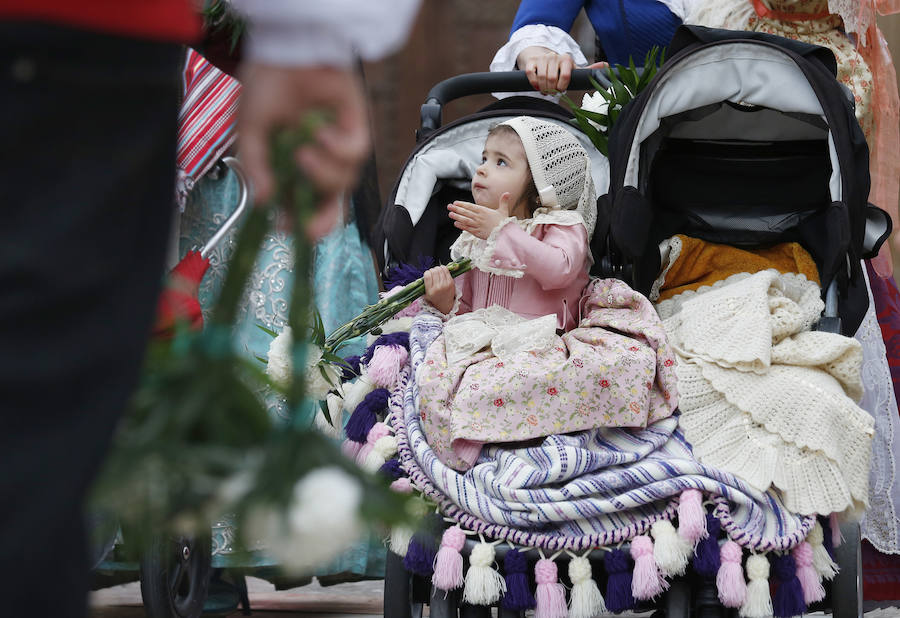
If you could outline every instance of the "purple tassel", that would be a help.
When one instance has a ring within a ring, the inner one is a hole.
[[[345,428],[346,435],[349,440],[361,443],[366,443],[368,434],[377,421],[377,413],[384,411],[387,407],[389,391],[383,388],[379,388],[368,393],[349,418]]]
[[[516,549],[512,549],[506,553],[504,561],[504,568],[506,584],[506,593],[503,597],[501,603],[503,608],[516,611],[522,611],[536,607],[536,601],[529,587],[527,572],[527,560],[524,554]]]
[[[405,472],[404,472],[398,459],[396,457],[388,460],[380,467],[379,472],[384,475],[393,480],[406,476]]]
[[[401,331],[379,336],[367,349],[361,359],[364,364],[368,365],[371,361],[376,347],[394,345],[403,347],[409,350],[409,333]]]
[[[389,270],[383,279],[385,289],[389,290],[397,286],[404,286],[423,277],[425,271],[434,266],[434,259],[430,256],[424,256],[420,255],[418,258],[418,267],[410,264],[400,263]]]
[[[433,573],[433,567],[437,552],[433,538],[430,543],[424,540],[420,534],[414,535],[409,544],[406,556],[404,558],[403,563],[406,570],[419,575],[430,578]]]
[[[773,600],[774,615],[779,618],[788,618],[804,614],[807,610],[802,587],[796,573],[796,564],[791,554],[775,555],[773,566],[775,576],[779,582]]]
[[[835,551],[831,529],[830,521],[830,517],[821,517],[819,521],[823,529],[823,545],[831,559],[835,560]]]
[[[353,379],[360,375],[360,356],[349,356],[343,359],[344,363],[341,367],[341,377],[342,383]]]
[[[706,524],[708,536],[699,542],[695,551],[695,556],[693,562],[693,568],[699,574],[706,577],[712,578],[716,577],[721,564],[720,557],[720,550],[718,540],[721,527],[719,520],[712,513],[707,513],[706,518]]]
[[[605,599],[607,608],[610,612],[617,613],[634,608],[636,604],[632,592],[632,576],[627,555],[620,549],[615,549],[605,555],[604,564],[608,575]]]

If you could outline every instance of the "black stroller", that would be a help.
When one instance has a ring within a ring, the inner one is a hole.
[[[852,98],[834,79],[834,59],[827,50],[764,35],[683,28],[677,33],[665,65],[643,93],[625,108],[610,136],[610,186],[603,181],[604,162],[598,160],[594,175],[600,195],[597,226],[592,242],[595,275],[621,278],[646,295],[660,268],[659,241],[681,232],[714,242],[750,248],[791,240],[801,242],[816,260],[826,297],[826,310],[818,329],[853,335],[868,305],[860,259],[874,255],[891,230],[886,213],[868,204],[868,159],[865,141],[853,115]],[[439,182],[424,209],[411,214],[397,198],[410,188],[406,172],[395,186],[381,220],[385,267],[426,254],[444,262],[456,232],[443,215],[443,204],[454,199],[470,199],[464,182]],[[529,114],[566,121],[570,116],[560,107],[532,99],[512,99],[493,104],[472,117],[440,128],[440,108],[452,99],[481,92],[531,90],[523,73],[462,75],[434,86],[423,107],[417,146],[406,167],[441,138],[446,141],[474,120],[489,122],[514,114]],[[385,616],[419,616],[425,603],[431,605],[431,616],[491,616],[491,607],[459,605],[459,596],[434,589],[426,578],[408,573],[398,555],[389,553],[385,589]],[[841,570],[822,605],[840,616],[861,616],[862,600],[858,525],[842,525],[845,541],[835,552]],[[722,616],[738,614],[719,605],[715,589],[691,572],[675,581],[658,606],[670,616]],[[572,88],[587,88],[587,71],[576,71]],[[498,616],[524,616],[524,612],[499,608]],[[461,553],[467,557],[475,545],[470,539]],[[595,563],[602,555],[599,549],[587,557]]]

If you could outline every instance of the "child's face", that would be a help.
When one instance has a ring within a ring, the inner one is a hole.
[[[476,170],[471,186],[474,200],[477,204],[494,209],[498,208],[501,196],[505,193],[509,193],[509,207],[510,213],[516,212],[531,176],[524,148],[519,137],[505,132],[489,136],[482,154],[482,163]]]

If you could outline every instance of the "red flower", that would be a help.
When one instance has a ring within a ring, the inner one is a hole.
[[[575,366],[580,368],[583,367],[583,361],[578,358],[574,358],[573,357],[572,362]]]
[[[426,421],[427,420],[426,413],[424,410],[420,412],[420,417],[422,421]]]
[[[493,402],[493,404],[497,407],[502,407],[504,404],[504,400],[501,398],[496,398]]]
[[[549,387],[546,392],[550,395],[553,396],[557,395],[558,393],[557,389],[554,387]]]
[[[609,381],[605,379],[603,379],[599,381],[599,386],[600,384],[601,388],[608,388],[610,385]]]
[[[444,376],[444,372],[440,372],[438,375],[438,377],[443,378]]]
[[[434,360],[433,359],[430,359],[426,361],[428,365],[432,365],[434,364]]]
[[[635,413],[640,413],[641,409],[638,403],[633,401],[629,404],[630,409]]]
[[[664,398],[667,402],[670,398],[670,393],[668,390],[664,390],[663,395]]]
[[[500,368],[504,367],[504,363],[502,361],[495,363],[495,367]]]
[[[675,362],[671,359],[666,359],[664,362],[664,366],[667,367],[671,367],[674,363]]]
[[[538,423],[538,420],[536,416],[532,414],[527,417],[526,418],[526,422],[531,425],[535,427]]]
[[[639,351],[639,347],[635,346],[628,347],[630,351],[635,352]]]

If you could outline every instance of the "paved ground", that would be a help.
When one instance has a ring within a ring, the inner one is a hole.
[[[383,596],[383,581],[358,582],[324,587],[315,582],[303,587],[276,591],[273,585],[263,580],[249,577],[248,588],[254,616],[276,618],[382,618]],[[139,584],[135,582],[97,591],[92,594],[92,605],[91,618],[144,618],[145,614],[142,607]],[[888,607],[866,611],[865,618],[900,618],[900,607]],[[650,615],[625,613],[617,616],[624,618]],[[241,616],[240,611],[229,615],[234,617]],[[822,616],[825,614],[817,613],[809,616]]]

